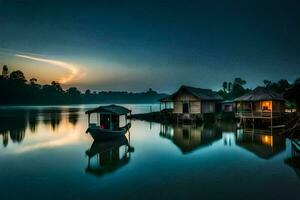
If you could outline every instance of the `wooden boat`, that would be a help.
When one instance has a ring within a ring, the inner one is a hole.
[[[109,130],[96,127],[94,128],[92,127],[88,128],[87,132],[92,136],[94,140],[104,140],[116,138],[120,137],[125,135],[128,130],[130,129],[131,125],[129,122],[125,127],[121,127],[117,130],[113,131],[114,130]]]
[[[86,132],[90,134],[93,138],[93,139],[98,141],[101,140],[106,140],[120,137],[125,135],[128,130],[130,129],[131,125],[132,124],[127,122],[128,114],[131,114],[131,110],[128,109],[124,107],[115,105],[110,105],[108,106],[101,106],[97,108],[90,110],[86,111],[86,114],[88,114],[88,122],[89,126]],[[95,120],[94,118],[95,123],[91,123],[91,117],[92,115],[96,115]],[[122,117],[123,117],[123,126],[120,125]]]

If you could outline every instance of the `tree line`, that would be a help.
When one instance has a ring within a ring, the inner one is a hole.
[[[161,98],[165,97],[167,94],[160,94],[150,88],[147,92],[136,93],[126,92],[114,92],[110,91],[106,92],[99,92],[87,90],[83,93],[75,87],[71,87],[65,90],[62,87],[60,83],[53,81],[49,84],[42,85],[38,83],[36,78],[32,78],[27,80],[24,74],[21,70],[17,70],[10,73],[8,72],[8,68],[5,64],[2,70],[2,74],[0,77],[0,93],[1,91],[0,105],[44,105],[69,104],[92,103],[150,103],[157,102]]]
[[[36,78],[27,79],[22,71],[18,70],[9,73],[8,68],[5,64],[2,70],[2,75],[0,75],[0,93],[1,91],[0,105],[39,105],[69,104],[92,103],[157,103],[159,99],[166,97],[168,95],[164,94],[158,93],[150,88],[147,92],[134,93],[130,92],[121,92],[105,91],[99,92],[88,90],[82,93],[75,87],[71,87],[65,90],[62,87],[59,82],[53,81],[49,84],[42,85],[38,83]],[[277,82],[273,82],[268,80],[263,80],[263,86],[273,91],[284,95],[285,98],[291,102],[299,106],[300,90],[300,77],[292,84],[287,81],[288,80],[282,79]],[[247,81],[239,77],[231,81],[225,81],[222,85],[222,89],[218,91],[218,94],[226,100],[232,100],[243,95],[252,90],[245,87]]]

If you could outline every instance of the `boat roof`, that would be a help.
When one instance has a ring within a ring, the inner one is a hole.
[[[197,98],[197,99],[201,100],[205,100],[220,101],[224,99],[218,94],[219,93],[213,91],[210,89],[197,88],[183,85],[183,86],[180,87],[180,89],[171,95],[166,97],[159,100],[161,102],[169,102],[173,100],[173,99],[179,92],[184,91],[188,93],[189,93]]]
[[[272,91],[271,90],[264,87],[256,87],[254,90],[242,96],[235,99],[235,101],[257,101],[270,100],[285,101],[282,95]]]
[[[96,108],[86,111],[86,114],[97,113],[109,113],[117,115],[123,115],[128,113],[132,113],[130,112],[132,111],[122,106],[114,105],[110,105],[106,106],[100,106],[97,108]]]

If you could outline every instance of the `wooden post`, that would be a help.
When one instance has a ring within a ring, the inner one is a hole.
[[[110,119],[109,117],[110,123],[110,130],[112,130],[112,114],[110,114]]]
[[[98,125],[98,123],[100,127],[100,120],[99,117],[100,113],[96,113],[97,117],[97,124],[95,125]]]
[[[131,123],[131,119],[132,119],[131,115],[131,111],[129,114],[130,118],[129,123]]]
[[[101,125],[101,114],[99,112],[99,125]]]
[[[273,121],[272,123],[273,120],[273,101],[271,101],[271,132],[272,130]]]
[[[255,124],[254,118],[253,107],[253,103],[252,101],[250,105],[251,105],[252,119],[253,127],[254,129],[254,122]]]

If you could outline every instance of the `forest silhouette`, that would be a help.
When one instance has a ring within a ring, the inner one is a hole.
[[[54,105],[69,104],[92,103],[154,103],[158,101],[158,99],[162,98],[166,96],[166,94],[158,93],[150,88],[147,92],[143,92],[137,93],[122,91],[123,92],[105,91],[97,92],[95,91],[87,90],[83,93],[75,87],[71,87],[65,90],[64,90],[59,82],[53,81],[49,84],[42,85],[38,83],[36,78],[32,78],[29,80],[27,80],[23,72],[18,70],[8,73],[8,68],[5,64],[3,67],[2,74],[0,77],[0,90],[1,92],[0,105]]]
[[[92,91],[88,89],[83,93],[75,87],[71,87],[65,90],[64,90],[59,82],[53,81],[50,84],[40,85],[35,77],[27,80],[23,72],[19,70],[14,71],[10,73],[8,68],[5,64],[2,69],[2,75],[0,75],[0,90],[1,92],[0,105],[57,105],[66,104],[99,103],[157,103],[159,99],[166,97],[168,95],[163,93],[158,93],[150,88],[147,92],[136,93],[124,91],[119,92],[117,91],[102,91],[100,92]],[[277,82],[273,82],[269,80],[262,80],[262,86],[283,95],[288,101],[288,107],[292,107],[299,106],[300,86],[300,77],[292,83],[285,79],[281,79]],[[218,91],[219,95],[223,97],[224,100],[233,100],[252,90],[248,88],[245,88],[247,81],[239,77],[238,77],[230,81],[224,81],[222,85],[222,89]]]

